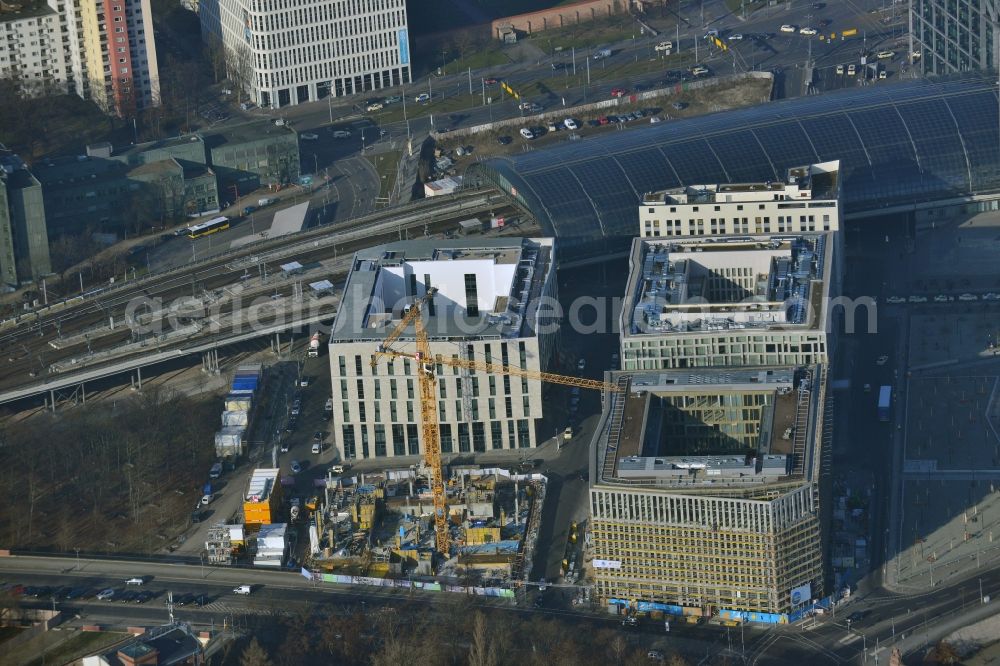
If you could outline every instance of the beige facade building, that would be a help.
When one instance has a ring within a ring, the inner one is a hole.
[[[607,398],[591,451],[590,517],[595,591],[604,604],[621,608],[662,610],[666,613],[773,622],[824,594],[819,489],[823,466],[824,366],[648,372],[614,372],[608,377],[624,390]]]
[[[536,371],[548,369],[558,324],[544,320],[537,311],[539,300],[556,297],[553,240],[494,237],[474,240],[426,240],[392,243],[357,252],[329,342],[335,444],[343,459],[388,458],[423,455],[420,433],[420,406],[415,363],[408,359],[384,360],[373,370],[369,362],[386,335],[396,327],[408,306],[432,288],[437,290],[423,317],[434,357],[478,360]],[[442,454],[533,448],[539,443],[535,427],[543,415],[542,388],[538,381],[455,368],[437,362],[438,414]],[[412,327],[391,347],[399,351],[415,351]]]
[[[829,298],[839,292],[840,274],[839,234],[835,232],[714,238],[635,239],[630,254],[630,271],[621,318],[622,368],[642,370],[703,367],[774,365],[807,365],[826,362],[830,353],[834,308]]]
[[[645,194],[640,209],[640,236],[646,238],[751,234],[773,234],[838,231],[840,227],[839,195],[840,191],[839,160],[789,169],[785,182],[695,185]]]

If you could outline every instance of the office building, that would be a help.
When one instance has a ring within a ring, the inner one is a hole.
[[[785,181],[768,181],[756,183],[695,185],[664,190],[644,195],[640,209],[640,236],[648,238],[687,236],[710,236],[740,234],[758,234],[836,231],[840,228],[838,161],[789,169]]]
[[[0,284],[11,286],[36,279],[51,272],[46,220],[41,186],[17,155],[0,152]]]
[[[996,54],[998,34],[996,22],[999,18],[1000,4],[995,0],[913,0],[910,4],[911,32],[913,54],[919,54],[919,60],[914,66],[921,69],[926,74],[940,75],[973,70],[994,70],[997,65]],[[907,59],[907,53],[896,54],[903,59]]]
[[[677,615],[716,616],[731,619],[776,622],[824,594],[823,535],[819,507],[826,368],[813,365],[792,367],[616,372],[607,376],[622,392],[606,395],[605,406],[592,444],[590,506],[595,593],[605,605]]]
[[[834,233],[711,238],[635,239],[630,253],[630,270],[620,324],[623,369],[663,369],[723,366],[804,365],[826,362],[830,354],[833,308],[829,298],[839,285]]]
[[[242,86],[253,101],[262,107],[279,108],[321,99],[330,95],[339,96],[366,93],[411,82],[409,46],[405,0],[318,0],[307,5],[281,3],[268,0],[205,0],[199,3],[202,32],[207,41],[214,41],[225,50],[230,79]]]
[[[49,4],[39,2],[18,4],[16,10],[7,5],[0,8],[0,77],[18,81],[22,95],[33,95],[45,93],[66,93],[69,76],[65,49],[62,39],[61,19],[56,10],[56,0],[49,0]]]
[[[71,67],[80,69],[73,74],[78,93],[92,100],[106,113],[122,117],[131,117],[139,110],[159,104],[159,80],[150,0],[66,0],[64,19],[68,45],[79,50],[70,54]]]
[[[417,365],[409,359],[381,360],[373,370],[369,361],[389,332],[393,331],[409,305],[432,289],[437,290],[422,315],[434,357],[475,360],[534,371],[547,370],[558,326],[537,309],[542,298],[556,298],[556,282],[551,238],[486,237],[473,240],[425,240],[391,243],[356,252],[329,342],[335,444],[343,459],[387,458],[423,455]],[[539,444],[536,427],[543,415],[542,387],[538,381],[435,364],[442,454],[446,455],[504,449],[529,449]],[[410,326],[391,347],[397,351],[414,352],[414,331]]]
[[[108,229],[155,220],[165,220],[216,212],[236,200],[236,192],[245,195],[261,187],[296,182],[299,174],[298,137],[292,128],[275,126],[267,121],[255,121],[221,130],[166,139],[117,149],[107,142],[88,146],[86,156],[45,159],[36,163],[32,170],[43,186],[50,233],[78,233],[91,226]]]
[[[208,131],[203,134],[209,162],[220,179],[220,190],[232,201],[236,191],[242,196],[262,186],[269,187],[296,183],[299,177],[300,163],[298,134],[289,126],[276,126],[266,120],[261,120],[238,125],[231,125],[216,131]]]

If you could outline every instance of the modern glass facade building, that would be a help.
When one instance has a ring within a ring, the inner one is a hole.
[[[995,25],[999,6],[996,0],[911,0],[912,33],[915,52],[920,54],[920,66],[926,74],[944,74],[996,68],[996,61],[994,55]]]

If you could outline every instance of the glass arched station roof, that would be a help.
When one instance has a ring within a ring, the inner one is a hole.
[[[710,183],[782,180],[789,167],[840,159],[844,211],[848,213],[1000,190],[1000,141],[997,88],[994,80],[978,76],[944,80],[918,80],[839,91],[601,135],[551,148],[475,163],[466,173],[467,182],[482,179],[514,195],[536,215],[546,232],[573,245],[638,234],[638,208],[643,194],[672,187]]]

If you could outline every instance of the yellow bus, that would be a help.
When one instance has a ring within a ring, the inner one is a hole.
[[[188,237],[194,239],[228,229],[230,226],[230,222],[229,218],[222,216],[205,222],[194,225],[188,228]]]

